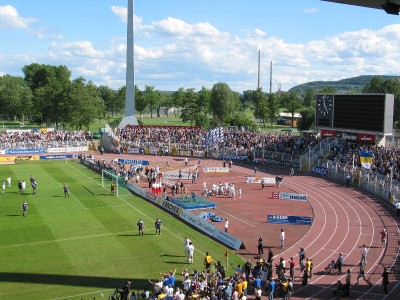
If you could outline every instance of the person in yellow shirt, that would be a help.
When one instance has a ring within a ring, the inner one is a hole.
[[[307,272],[308,278],[312,277],[310,276],[311,268],[311,266],[312,262],[308,257],[306,260],[305,269]]]
[[[244,277],[242,281],[243,287],[243,295],[246,296],[247,296],[247,291],[248,283],[246,279],[245,280],[245,276],[242,277]]]
[[[206,269],[209,269],[213,261],[211,256],[210,256],[208,252],[206,252],[206,255],[204,259],[204,262]]]
[[[240,298],[241,298],[243,294],[243,283],[242,279],[239,279],[235,286],[235,288],[238,292],[239,299]]]

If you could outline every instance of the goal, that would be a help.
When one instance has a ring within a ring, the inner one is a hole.
[[[116,195],[119,196],[119,189],[121,178],[123,181],[123,178],[119,176],[108,170],[102,170],[102,187],[107,188],[105,189],[110,188],[110,191]],[[106,186],[107,184],[108,186],[108,187]]]

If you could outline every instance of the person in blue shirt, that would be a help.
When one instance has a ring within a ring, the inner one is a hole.
[[[275,282],[272,277],[267,281],[267,295],[269,300],[273,300],[275,288]]]
[[[160,274],[166,277],[166,281],[164,280],[163,284],[167,285],[165,286],[171,285],[171,287],[174,287],[175,282],[176,278],[175,279],[176,268],[173,272],[171,269],[168,273],[161,273],[160,271]]]
[[[255,289],[260,288],[261,286],[262,281],[259,275],[258,274],[254,281],[254,285]]]

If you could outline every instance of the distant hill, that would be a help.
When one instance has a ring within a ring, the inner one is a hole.
[[[359,76],[340,80],[336,81],[318,81],[310,82],[293,87],[288,91],[293,91],[297,93],[302,94],[306,93],[309,89],[314,88],[315,90],[319,90],[328,87],[333,87],[337,93],[361,93],[363,88],[366,83],[370,81],[373,77],[378,76],[385,80],[393,78],[400,78],[400,76],[373,75],[362,75],[364,76]]]

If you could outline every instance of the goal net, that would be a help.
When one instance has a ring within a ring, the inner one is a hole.
[[[107,170],[102,170],[102,186],[107,189],[112,193],[118,196],[122,194],[122,195],[126,195],[130,194],[126,187],[125,178],[122,177],[115,174],[111,171]]]

